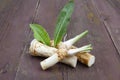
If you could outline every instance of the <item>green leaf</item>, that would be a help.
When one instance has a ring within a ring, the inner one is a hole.
[[[43,44],[50,45],[50,38],[47,32],[46,31],[41,25],[37,24],[30,24],[30,27],[34,33],[34,38],[43,43]]]
[[[74,8],[74,4],[73,0],[70,0],[64,7],[60,12],[60,14],[58,16],[56,27],[54,34],[54,45],[55,47],[58,43],[59,45],[59,43],[62,39],[65,34],[67,29],[67,25],[69,24],[70,20],[70,18],[72,14]]]

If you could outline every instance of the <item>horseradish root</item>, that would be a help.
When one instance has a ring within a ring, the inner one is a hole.
[[[79,51],[76,55],[78,59],[78,61],[79,61],[84,64],[88,66],[89,67],[91,67],[95,62],[95,56],[87,52],[88,53],[83,52],[85,53],[79,53]],[[61,42],[59,46],[60,47],[64,47],[64,46],[68,48],[72,48],[71,49],[73,48],[74,49],[78,47],[73,46],[73,44],[83,37],[89,32],[87,30],[82,33],[78,35],[71,39],[64,42]]]
[[[87,52],[83,52],[83,53],[78,52],[75,56],[77,56],[78,61],[79,61],[84,64],[88,66],[89,67],[91,67],[95,62],[95,56]],[[70,48],[75,49],[78,47],[73,46]]]
[[[58,53],[57,51],[58,54],[55,54],[41,62],[40,64],[43,70],[45,70],[50,67],[54,65],[59,62],[59,61],[63,59],[67,56],[70,55],[74,55],[79,52],[82,52],[80,53],[85,52],[90,52],[88,51],[92,49],[91,45],[87,45],[79,48],[67,50],[65,49],[58,49]],[[54,62],[53,60],[54,58]]]
[[[76,55],[78,59],[81,63],[85,64],[89,67],[90,67],[94,64],[95,60],[95,56],[94,56],[90,54],[85,52],[86,53],[77,53]]]
[[[45,70],[50,67],[51,67],[57,63],[61,60],[66,56],[67,56],[67,52],[66,49],[59,49],[58,52],[58,54],[55,54],[41,62],[40,63],[41,66],[43,70]]]
[[[39,42],[35,39],[31,41],[30,48],[30,54],[33,56],[37,56],[48,57],[54,55],[52,54],[57,54],[57,50],[59,50],[53,47],[50,47]],[[75,56],[67,56],[67,57],[60,61],[61,62],[69,65],[73,67],[76,67],[77,61],[77,57]]]
[[[72,13],[74,9],[74,2],[73,0],[69,0],[69,1],[63,8],[60,12],[60,14],[58,16],[56,23],[56,27],[54,33],[54,38],[52,39],[54,39],[52,42],[47,32],[41,25],[37,24],[30,24],[30,28],[31,28],[34,34],[34,38],[36,38],[31,42],[30,49],[30,54],[34,56],[37,56],[50,57],[41,62],[40,63],[42,69],[45,70],[50,67],[51,67],[56,64],[56,63],[61,62],[71,65],[72,67],[76,67],[77,61],[77,59],[84,64],[85,64],[90,67],[91,66],[93,65],[95,61],[95,57],[87,52],[90,52],[92,48],[91,45],[87,45],[79,48],[74,47],[73,44],[86,35],[88,32],[87,30],[84,32],[69,40],[64,42],[62,42],[62,39],[66,33],[68,24],[69,24],[71,16],[72,16]]]
[[[31,41],[30,50],[30,54],[34,56],[38,56],[47,57],[51,56],[57,52],[57,49],[56,48],[47,46],[39,42],[35,39]],[[95,57],[94,56],[88,53],[79,53],[81,54],[77,53],[76,56],[68,56],[59,62],[62,62],[69,65],[73,67],[76,67],[77,61],[77,57],[79,61],[88,66],[92,66],[93,63],[94,65]],[[77,48],[73,46],[71,47],[71,45],[69,46],[64,44],[64,42],[62,42],[59,44],[59,48],[65,48],[67,46],[69,49],[70,47],[73,49]],[[72,41],[70,42],[68,39],[69,43],[69,44],[73,42]],[[75,37],[71,39],[77,39]],[[54,41],[50,42],[53,43],[53,42]]]

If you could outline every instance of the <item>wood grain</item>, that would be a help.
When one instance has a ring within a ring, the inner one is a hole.
[[[32,20],[34,12],[36,5],[37,0],[19,0],[1,0],[0,3],[0,80],[14,80],[19,62],[20,57],[21,55],[24,51],[24,46],[25,46],[27,41],[26,40],[28,36],[29,32],[29,30],[28,26],[31,21],[32,23]]]
[[[78,63],[76,68],[71,68],[71,67],[61,63],[59,63],[49,69],[45,71],[42,70],[39,64],[39,62],[45,59],[46,58],[37,57],[33,57],[29,55],[29,46],[30,42],[33,38],[33,35],[29,27],[30,22],[31,23],[37,23],[42,25],[47,30],[50,35],[51,39],[53,39],[53,35],[56,21],[58,15],[63,6],[69,1],[67,0],[14,0],[3,0],[0,4],[0,80],[119,80],[120,78],[120,58],[119,53],[120,55],[119,46],[120,48],[119,39],[119,34],[120,36],[119,30],[120,26],[119,25],[120,18],[119,11],[119,0],[75,0],[75,7],[74,12],[72,16],[71,21],[68,27],[67,36],[66,40],[67,39],[69,39],[82,32],[85,30],[89,30],[89,34],[74,45],[78,46],[77,47],[91,43],[92,44],[94,49],[91,53],[96,56],[96,60],[95,64],[91,67],[89,68],[79,62]]]
[[[51,68],[46,71],[41,70],[40,65],[39,67],[39,62],[43,60],[45,58],[34,57],[30,57],[27,53],[28,48],[22,57],[20,62],[19,69],[17,75],[16,80],[22,80],[20,79],[29,80],[34,80],[32,79],[40,80],[38,79],[45,80],[49,79],[52,80],[57,80],[55,79],[62,80],[97,80],[105,80],[109,79],[113,80],[114,79],[119,80],[120,73],[118,70],[120,66],[120,63],[118,53],[115,48],[113,43],[106,29],[104,24],[99,18],[97,11],[96,11],[92,2],[87,0],[76,0],[75,3],[75,10],[72,17],[71,22],[68,29],[67,35],[68,35],[67,39],[72,37],[78,34],[87,29],[88,31],[89,29],[89,34],[87,37],[87,38],[82,39],[81,42],[79,42],[75,45],[79,47],[86,44],[91,43],[93,44],[94,49],[92,52],[96,57],[96,62],[94,66],[90,68],[88,68],[80,63],[78,63],[77,67],[74,69],[63,64],[58,63],[58,64]],[[60,1],[52,0],[41,0],[40,3],[40,4],[36,12],[37,12],[34,21],[34,23],[38,23],[45,27],[49,33],[52,38],[53,38],[53,33],[55,26],[56,19],[59,12],[62,7],[67,1],[68,0],[58,0]],[[27,46],[28,47],[29,49],[29,46]]]
[[[118,0],[103,0],[97,1],[99,0],[95,0],[93,1],[95,6],[97,7],[97,11],[99,15],[99,17],[104,24],[109,34],[109,35],[111,38],[118,52],[120,53],[120,35],[119,37],[120,31],[120,1]]]

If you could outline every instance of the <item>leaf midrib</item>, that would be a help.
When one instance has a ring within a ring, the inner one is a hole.
[[[41,36],[39,36],[42,39],[42,41],[44,44],[48,44],[47,39],[46,39],[48,36],[47,34],[45,34],[45,37],[42,38]],[[40,32],[37,30],[39,34],[42,34],[42,36],[44,36],[44,34],[42,32]],[[45,39],[46,41],[43,40]],[[44,31],[44,30],[43,30]],[[47,36],[47,37],[46,36]],[[45,38],[46,37],[46,38]],[[43,38],[44,38],[44,39]]]
[[[58,39],[58,35],[57,34],[55,41],[56,39],[55,44]],[[67,17],[67,15],[64,20],[63,19],[62,23],[63,24]],[[61,31],[61,28],[63,27],[60,27],[60,29],[56,34]],[[66,15],[68,14],[71,9],[69,9]],[[59,24],[60,26],[61,26],[61,24]]]

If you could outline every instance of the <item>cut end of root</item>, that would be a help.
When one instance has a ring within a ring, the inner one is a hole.
[[[40,65],[43,70],[46,70],[47,68],[48,67],[44,66],[44,62],[40,62]]]
[[[67,64],[70,64],[71,67],[75,68],[77,64],[77,57],[75,56],[68,56],[61,61],[62,62],[63,62]]]
[[[88,67],[91,67],[95,62],[95,56],[91,56],[88,63]]]
[[[75,68],[77,64],[77,57],[74,57],[76,58],[72,61],[73,63],[73,65],[70,65],[74,68]]]
[[[30,44],[29,53],[33,56],[35,56],[34,47],[35,49],[35,43],[38,41],[35,39],[33,39]]]

